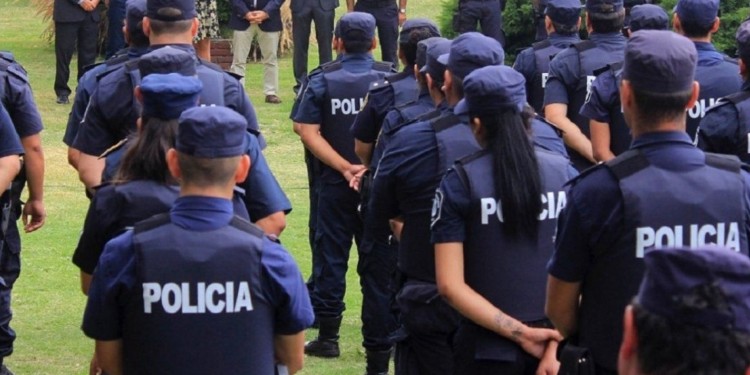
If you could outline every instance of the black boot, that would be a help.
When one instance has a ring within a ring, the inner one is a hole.
[[[331,358],[340,357],[340,352],[338,343],[339,335],[339,330],[342,318],[343,317],[339,316],[334,318],[322,317],[318,317],[319,325],[320,326],[318,336],[315,340],[307,342],[305,346],[305,354],[316,357]]]
[[[366,375],[387,375],[391,356],[391,350],[373,351],[375,350],[366,350],[366,361],[367,365],[366,370]]]

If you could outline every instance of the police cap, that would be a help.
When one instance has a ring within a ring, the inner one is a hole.
[[[552,21],[564,25],[575,25],[579,20],[582,6],[579,0],[550,0],[547,5],[545,12],[545,15],[549,16]]]
[[[175,73],[167,74],[153,74],[149,75],[143,79],[140,85],[140,90],[143,97],[142,114],[143,117],[154,117],[162,119],[177,119],[184,110],[196,106],[202,87],[202,83],[197,77],[191,76],[186,76]]]
[[[750,20],[745,20],[739,27],[736,33],[736,38],[738,53],[740,57],[745,61],[750,63]]]
[[[196,75],[196,66],[195,57],[186,51],[176,48],[168,46],[164,46],[146,54],[141,57],[138,62],[138,67],[142,78],[150,74],[159,73],[159,74],[174,73],[178,73],[187,76]]]
[[[168,22],[186,20],[195,18],[197,15],[195,7],[195,0],[147,0],[147,12],[146,16],[151,19]]]
[[[624,8],[623,0],[586,0],[586,8],[587,12],[592,13],[613,13],[618,12]]]
[[[416,64],[420,70],[426,65],[427,61],[427,56],[429,47],[437,44],[444,41],[447,41],[447,39],[440,37],[432,37],[419,41],[417,45],[416,58]],[[448,40],[448,45],[450,43]]]
[[[406,21],[404,23],[399,34],[399,44],[405,44],[409,43],[410,35],[411,32],[416,29],[424,29],[429,32],[429,37],[440,37],[441,35],[437,25],[432,21],[427,19],[419,18],[409,19]]]
[[[370,41],[374,38],[376,23],[375,19],[371,14],[362,12],[350,12],[341,17],[339,21],[339,30],[341,37],[344,41],[356,42],[357,41]]]
[[[428,74],[434,79],[442,80],[445,71],[446,65],[439,61],[439,57],[449,52],[452,44],[451,40],[443,38],[430,38],[439,40],[436,43],[428,45],[426,51],[426,58],[425,65],[420,70],[421,73]]]
[[[698,26],[705,27],[711,26],[718,16],[719,8],[719,0],[679,0],[676,6],[675,11],[679,18],[680,22],[693,24]]]
[[[466,76],[463,81],[464,98],[455,106],[454,113],[459,114],[468,113],[474,115],[496,114],[509,111],[521,112],[526,104],[525,80],[523,75],[508,66],[499,65],[478,68]]]
[[[132,34],[137,31],[142,29],[140,24],[143,18],[146,14],[146,0],[127,0],[126,5],[126,25],[128,32]]]
[[[623,78],[630,81],[633,89],[657,93],[676,93],[690,90],[694,81],[697,57],[697,53],[694,43],[685,37],[670,31],[654,30],[641,30],[633,33],[626,46],[623,70]]]
[[[636,301],[644,310],[679,324],[716,329],[727,329],[750,333],[750,259],[746,256],[727,249],[715,247],[699,249],[656,249],[646,252],[644,257],[645,272]]]
[[[186,109],[179,118],[179,122],[175,145],[175,149],[181,153],[200,158],[224,158],[242,155],[246,153],[248,145],[247,128],[247,122],[245,118],[231,109],[218,106],[206,106]]]
[[[642,29],[661,30],[667,30],[669,26],[668,16],[662,7],[651,4],[644,4],[642,5],[638,5],[632,8],[630,14],[630,30],[634,32]]]
[[[453,40],[449,53],[440,56],[439,61],[454,75],[463,79],[467,75],[474,70],[485,66],[496,65],[502,65],[504,62],[504,51],[502,46],[498,41],[477,32],[467,32],[459,36]]]

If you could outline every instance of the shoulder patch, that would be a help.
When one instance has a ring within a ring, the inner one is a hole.
[[[25,83],[28,83],[28,76],[26,72],[21,66],[16,63],[9,65],[7,69],[8,74],[9,74]]]

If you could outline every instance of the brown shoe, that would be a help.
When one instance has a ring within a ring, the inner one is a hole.
[[[266,103],[277,104],[281,103],[281,99],[276,95],[266,95],[265,100]]]

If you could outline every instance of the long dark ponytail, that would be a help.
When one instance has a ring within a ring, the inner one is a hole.
[[[143,118],[140,132],[132,137],[127,150],[124,155],[114,179],[114,183],[122,183],[134,180],[150,180],[162,183],[172,182],[172,177],[168,170],[166,162],[166,153],[169,148],[173,147],[178,123],[177,119],[165,120],[154,117],[150,118]]]
[[[525,121],[519,113],[510,110],[497,114],[478,116],[486,135],[486,146],[492,155],[493,161],[493,173],[496,197],[500,199],[505,233],[514,237],[526,236],[531,237],[536,236],[538,228],[538,217],[542,210],[541,195],[541,180],[535,152],[527,134]]]

